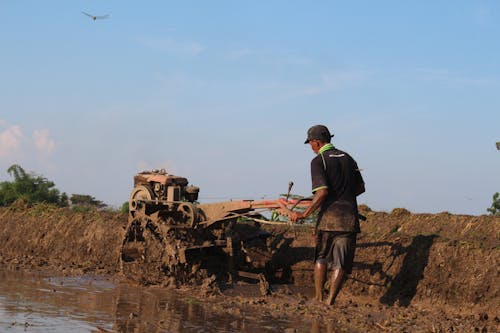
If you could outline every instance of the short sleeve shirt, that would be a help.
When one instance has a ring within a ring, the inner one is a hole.
[[[328,196],[322,204],[318,217],[317,225],[320,230],[346,232],[360,232],[356,195],[356,191],[363,182],[362,176],[354,159],[347,153],[335,148],[332,144],[326,144],[320,150],[317,155],[311,162],[312,189],[313,193],[323,188],[328,190]]]

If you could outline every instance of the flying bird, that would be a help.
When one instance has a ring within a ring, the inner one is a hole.
[[[82,11],[83,14],[89,17],[93,20],[96,21],[94,20],[101,19],[105,19],[109,17],[109,15],[98,16],[92,15],[88,13]]]

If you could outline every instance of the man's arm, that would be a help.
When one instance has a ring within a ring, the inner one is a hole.
[[[359,183],[357,188],[356,191],[355,195],[358,196],[363,193],[365,192],[365,186],[364,182],[360,182],[362,183]]]
[[[292,213],[289,217],[289,219],[293,222],[306,218],[313,213],[319,208],[326,198],[328,194],[328,192],[327,188],[322,188],[316,191],[315,190],[314,196],[310,205],[304,212],[292,212]]]
[[[365,192],[365,184],[363,178],[361,174],[361,171],[358,166],[356,162],[354,160],[354,177],[356,185],[355,186],[355,196],[359,196],[361,194]]]

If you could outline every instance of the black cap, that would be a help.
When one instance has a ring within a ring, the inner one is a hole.
[[[305,142],[303,143],[305,144],[309,143],[310,140],[319,140],[323,142],[330,142],[331,138],[335,135],[331,135],[327,127],[323,125],[316,125],[309,128],[309,129],[307,133],[307,138]]]

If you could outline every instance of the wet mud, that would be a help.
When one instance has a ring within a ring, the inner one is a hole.
[[[103,308],[86,309],[84,301],[72,308],[80,316],[104,316],[93,321],[83,320],[83,330],[130,332],[192,332],[201,331],[224,332],[252,332],[258,326],[260,331],[279,332],[499,332],[500,240],[500,218],[491,216],[467,216],[447,214],[413,214],[403,209],[396,209],[389,213],[372,211],[365,207],[360,209],[369,219],[362,224],[362,232],[359,236],[353,273],[342,290],[335,305],[330,307],[312,302],[313,237],[311,229],[305,226],[265,228],[273,235],[269,242],[278,249],[271,258],[272,276],[268,276],[268,292],[262,294],[262,285],[251,281],[220,281],[208,279],[195,284],[145,287],[125,281],[120,273],[120,250],[128,217],[123,215],[103,212],[77,213],[40,204],[34,207],[17,206],[0,209],[0,265],[5,269],[40,274],[48,278],[75,279],[109,277],[113,282],[98,291],[85,288],[83,283],[73,289],[73,294],[82,287],[82,297],[99,299],[102,295],[114,300],[108,306],[105,300],[97,301]],[[16,324],[8,326],[9,330],[34,328],[21,310],[7,321]],[[60,304],[53,307],[71,313],[64,305]],[[3,289],[0,298],[4,303],[7,290]],[[177,324],[168,316],[181,316]],[[60,323],[55,316],[46,322]],[[154,305],[143,301],[154,298]],[[173,305],[173,299],[183,301]],[[36,308],[32,314],[43,310]]]
[[[170,332],[174,333],[187,332],[275,332],[290,329],[307,330],[306,324],[296,320],[274,318],[247,310],[242,306],[238,312],[225,312],[212,309],[211,300],[200,300],[186,290],[176,290],[152,287],[135,286],[119,282],[111,277],[93,276],[63,277],[50,277],[43,274],[34,274],[5,270],[1,270],[0,275],[0,332]]]

